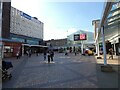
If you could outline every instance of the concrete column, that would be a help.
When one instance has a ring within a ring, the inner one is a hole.
[[[83,41],[81,41],[81,53],[83,54],[84,53],[83,46]]]
[[[2,14],[3,2],[0,1],[0,38],[2,38]]]
[[[22,45],[22,56],[24,56],[24,45]]]
[[[97,41],[97,47],[98,51],[97,54],[99,58],[100,56],[100,50],[98,40]]]
[[[104,26],[102,27],[101,28],[102,37],[103,49],[104,61],[104,65],[107,65],[107,61],[106,54],[106,48],[105,39],[104,30]]]
[[[98,50],[97,43],[96,41],[96,56],[98,54]]]
[[[3,3],[4,2],[0,1],[0,39],[2,38],[2,7]],[[0,55],[1,53],[0,60],[0,68],[2,68],[2,64],[3,54],[3,43],[0,41],[0,46],[1,50]],[[0,78],[0,90],[2,90],[2,78]],[[0,76],[2,76],[2,71],[0,71]]]
[[[116,57],[116,52],[115,41],[114,43],[114,53]]]

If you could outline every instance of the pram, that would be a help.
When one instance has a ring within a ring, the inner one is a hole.
[[[2,62],[2,80],[6,80],[7,78],[11,79],[12,76],[10,72],[9,74],[7,70],[11,68],[13,68],[13,66],[11,62],[3,61]]]

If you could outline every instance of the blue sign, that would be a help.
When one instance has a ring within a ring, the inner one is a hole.
[[[31,20],[31,16],[25,13],[21,13],[21,17],[22,16],[30,20]]]

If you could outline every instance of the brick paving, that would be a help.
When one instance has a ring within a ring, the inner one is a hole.
[[[99,64],[97,64],[96,58],[93,56],[81,56],[80,54],[76,56],[73,54],[69,54],[69,56],[65,56],[64,53],[55,53],[54,62],[48,64],[46,60],[45,62],[43,59],[43,55],[36,56],[34,55],[33,54],[31,58],[29,58],[25,56],[18,60],[15,58],[11,59],[7,59],[8,61],[12,61],[12,62],[14,66],[12,73],[13,76],[12,79],[5,82],[3,82],[3,88],[116,88],[118,87],[117,82],[118,84],[118,76],[117,72],[109,73],[104,73],[100,71]]]

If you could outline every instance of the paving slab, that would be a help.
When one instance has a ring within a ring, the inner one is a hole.
[[[46,61],[44,61],[43,54],[39,55],[40,56],[33,55],[30,58],[26,56],[22,57],[20,60],[12,59],[7,59],[13,62],[14,68],[12,72],[13,77],[12,78],[12,79],[6,82],[3,82],[3,88],[117,88],[118,86],[118,74],[117,72],[111,73],[105,73],[101,72],[100,67],[99,69],[100,64],[97,64],[97,61],[95,57],[93,56],[83,56],[79,54],[76,56],[72,53],[67,56],[64,55],[64,53],[55,53],[54,61],[50,63],[48,63],[46,59]]]

